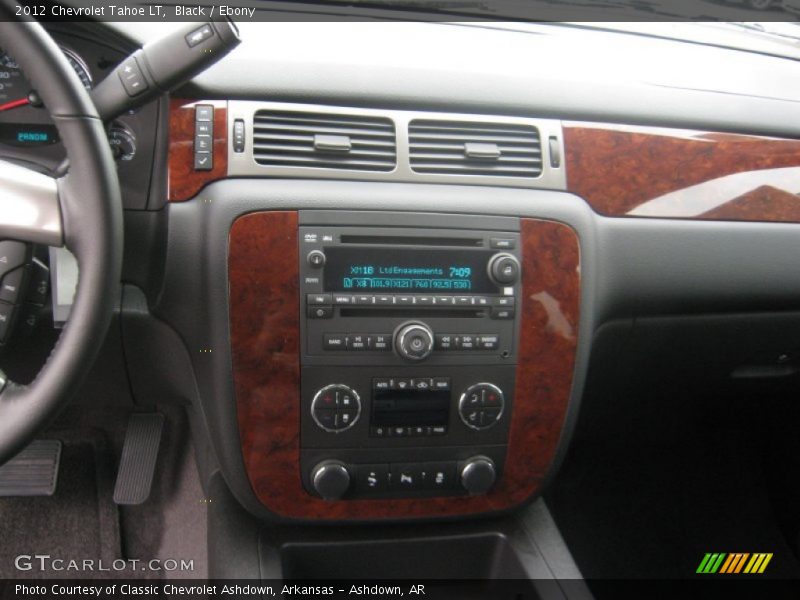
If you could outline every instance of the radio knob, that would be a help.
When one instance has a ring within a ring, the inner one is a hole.
[[[313,469],[311,475],[312,484],[316,492],[325,500],[337,500],[343,497],[350,487],[350,474],[343,462],[335,460],[327,460],[316,465]]]
[[[433,349],[434,339],[433,331],[426,324],[419,322],[408,322],[400,325],[395,332],[394,339],[394,343],[395,349],[399,356],[408,360],[419,361],[428,357]]]
[[[490,458],[483,456],[477,456],[467,460],[461,470],[460,477],[462,486],[472,495],[485,494],[491,489],[495,482],[496,478],[496,471],[494,462]]]
[[[317,250],[313,250],[307,254],[307,263],[313,268],[322,268],[325,264],[326,260],[326,256],[323,251]]]
[[[496,284],[504,286],[507,285],[512,285],[518,281],[520,274],[520,265],[517,259],[513,255],[506,253],[498,253],[491,258],[488,264],[488,272],[489,276]]]

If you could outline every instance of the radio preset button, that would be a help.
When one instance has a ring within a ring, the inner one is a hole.
[[[362,305],[369,305],[374,304],[375,300],[374,296],[364,295],[360,295],[358,296],[354,296],[353,300],[355,304]]]
[[[400,305],[412,305],[414,302],[414,298],[411,296],[403,295],[395,296],[395,304]]]
[[[375,297],[375,305],[390,305],[394,304],[394,296],[390,295],[379,295]]]
[[[456,296],[455,299],[455,305],[460,306],[467,306],[472,305],[472,297],[468,296]]]
[[[423,306],[434,305],[434,300],[433,296],[415,296],[415,304]]]
[[[455,304],[455,296],[436,296],[435,301],[436,305],[442,305],[451,306]]]

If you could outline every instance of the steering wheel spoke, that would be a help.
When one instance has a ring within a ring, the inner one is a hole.
[[[9,239],[44,244],[50,246],[62,246],[64,242],[62,212],[59,197],[58,181],[46,175],[7,161],[0,160],[0,240]]]

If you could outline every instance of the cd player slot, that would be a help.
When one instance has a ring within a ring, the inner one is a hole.
[[[453,308],[444,309],[438,308],[404,307],[380,307],[346,308],[340,308],[340,317],[383,317],[420,318],[427,316],[439,318],[486,318],[489,312],[485,309],[463,308],[465,309]]]
[[[339,241],[343,244],[382,245],[427,246],[444,246],[467,247],[475,248],[484,247],[484,240],[480,238],[434,237],[410,236],[392,236],[370,235],[342,234]]]

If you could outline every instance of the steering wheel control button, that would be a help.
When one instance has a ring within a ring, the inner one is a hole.
[[[129,57],[121,66],[119,70],[119,76],[122,84],[129,97],[134,97],[146,91],[149,87],[144,75],[135,57]]]
[[[6,302],[12,304],[18,304],[21,297],[21,291],[23,284],[25,272],[25,267],[19,267],[16,269],[6,274],[2,279],[0,286],[0,301]]]
[[[0,303],[0,343],[5,341],[10,331],[14,315],[15,306],[8,304]]]
[[[359,420],[361,409],[360,397],[353,389],[343,384],[331,384],[320,389],[313,398],[311,406],[311,415],[315,423],[323,430],[333,433],[338,433],[348,430]]]
[[[471,429],[478,431],[488,429],[501,420],[504,408],[504,396],[499,387],[489,383],[480,383],[471,386],[462,393],[459,402],[459,415],[463,423]]]
[[[512,285],[518,281],[520,273],[520,266],[518,261],[513,255],[505,253],[498,253],[491,258],[488,265],[488,272],[489,276],[496,284],[501,286]]]
[[[399,356],[411,361],[418,361],[423,360],[429,356],[434,346],[434,335],[432,330],[426,325],[420,322],[410,322],[400,325],[396,330],[394,336],[394,342],[395,350]]]
[[[186,42],[189,47],[192,48],[198,45],[214,36],[214,32],[210,24],[206,24],[191,32],[185,36]]]
[[[337,500],[343,497],[347,492],[350,486],[351,482],[350,474],[347,468],[342,462],[334,460],[329,460],[318,464],[312,470],[311,477],[311,481],[315,491],[325,500]]]
[[[326,259],[325,255],[322,251],[318,250],[312,250],[307,256],[307,261],[308,265],[314,268],[321,268],[325,265]]]
[[[5,241],[0,241],[0,277],[26,263],[28,252],[28,248],[26,244],[21,242],[7,240]]]
[[[496,469],[494,463],[490,458],[481,456],[468,459],[462,466],[460,474],[461,484],[464,489],[472,495],[485,494],[492,488],[496,480]]]

